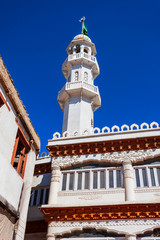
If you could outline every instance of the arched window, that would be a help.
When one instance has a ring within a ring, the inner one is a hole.
[[[84,52],[88,54],[88,48],[86,46],[84,49]]]
[[[69,83],[71,80],[71,75],[69,75],[68,80]]]
[[[84,74],[84,81],[88,82],[88,73],[86,71]]]
[[[80,45],[76,45],[76,51],[75,49],[76,53],[80,53]]]
[[[75,81],[78,81],[78,76],[79,74],[77,70],[75,73]]]
[[[69,55],[73,54],[73,48],[69,48],[68,53]]]

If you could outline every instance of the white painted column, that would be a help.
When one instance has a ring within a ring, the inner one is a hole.
[[[80,48],[80,52],[83,53],[84,53],[84,45],[81,45]]]
[[[55,166],[54,163],[52,163],[51,168],[51,181],[50,186],[49,197],[48,204],[56,204],[57,202],[58,193],[60,189],[60,185],[61,173],[60,168],[59,166]]]
[[[54,234],[48,234],[47,232],[47,240],[55,240],[55,238]]]
[[[48,224],[48,228],[46,238],[48,240],[55,240],[55,236],[53,231],[52,222],[49,222]]]
[[[124,180],[125,196],[125,201],[133,201],[135,200],[134,183],[134,172],[131,161],[129,160],[127,160],[123,162],[123,174]]]
[[[88,50],[88,55],[91,55],[91,47],[89,47]]]
[[[73,54],[77,53],[76,52],[76,46],[73,46]]]
[[[126,235],[126,238],[124,239],[129,240],[136,240],[136,235]]]

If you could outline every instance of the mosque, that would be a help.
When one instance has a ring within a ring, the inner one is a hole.
[[[64,240],[71,238],[75,240],[96,239],[102,240],[113,239],[125,239],[129,240],[142,239],[160,239],[160,198],[160,129],[158,123],[152,122],[151,124],[143,123],[139,126],[136,124],[119,126],[105,127],[101,130],[94,126],[94,113],[101,105],[101,100],[99,90],[94,82],[99,74],[99,66],[96,57],[96,49],[94,44],[88,36],[86,27],[82,18],[82,33],[74,37],[67,49],[68,56],[62,66],[62,71],[66,80],[66,85],[58,92],[58,102],[63,113],[63,118],[62,135],[57,132],[53,134],[53,138],[49,140],[47,147],[49,154],[44,153],[37,159],[35,169],[28,218],[25,240],[40,240],[44,239],[51,240],[59,239]]]
[[[10,76],[1,58],[0,61],[0,161],[1,165],[0,202],[0,240],[67,240],[71,238],[75,240],[134,240],[138,239],[149,240],[160,240],[160,128],[157,122],[143,123],[139,126],[136,124],[119,126],[115,125],[111,128],[106,126],[101,129],[94,127],[94,113],[101,105],[101,99],[98,87],[94,83],[99,73],[99,67],[96,57],[96,49],[94,44],[88,36],[87,30],[83,17],[82,22],[82,32],[73,39],[67,49],[67,57],[62,66],[62,71],[66,80],[66,85],[58,92],[58,102],[63,114],[62,134],[58,132],[54,133],[52,139],[48,140],[47,148],[50,155],[44,152],[36,159],[38,153],[40,149],[40,140],[31,122]],[[29,209],[27,218],[28,204]],[[34,176],[32,181],[33,171]]]

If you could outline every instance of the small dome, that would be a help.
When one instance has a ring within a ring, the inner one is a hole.
[[[76,35],[73,40],[85,39],[86,40],[90,42],[91,42],[91,39],[87,36],[83,34],[78,34],[80,35]]]

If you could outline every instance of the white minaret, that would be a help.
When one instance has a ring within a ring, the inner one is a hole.
[[[67,81],[65,85],[61,90],[58,95],[58,102],[61,108],[64,113],[63,118],[63,126],[62,133],[67,131],[70,135],[83,134],[87,129],[90,133],[93,128],[93,112],[101,106],[101,101],[99,92],[98,87],[94,85],[94,80],[99,74],[99,67],[95,56],[96,52],[95,45],[92,43],[90,38],[82,33],[82,34],[75,36],[69,45],[67,49],[68,56],[62,66],[62,71]]]

